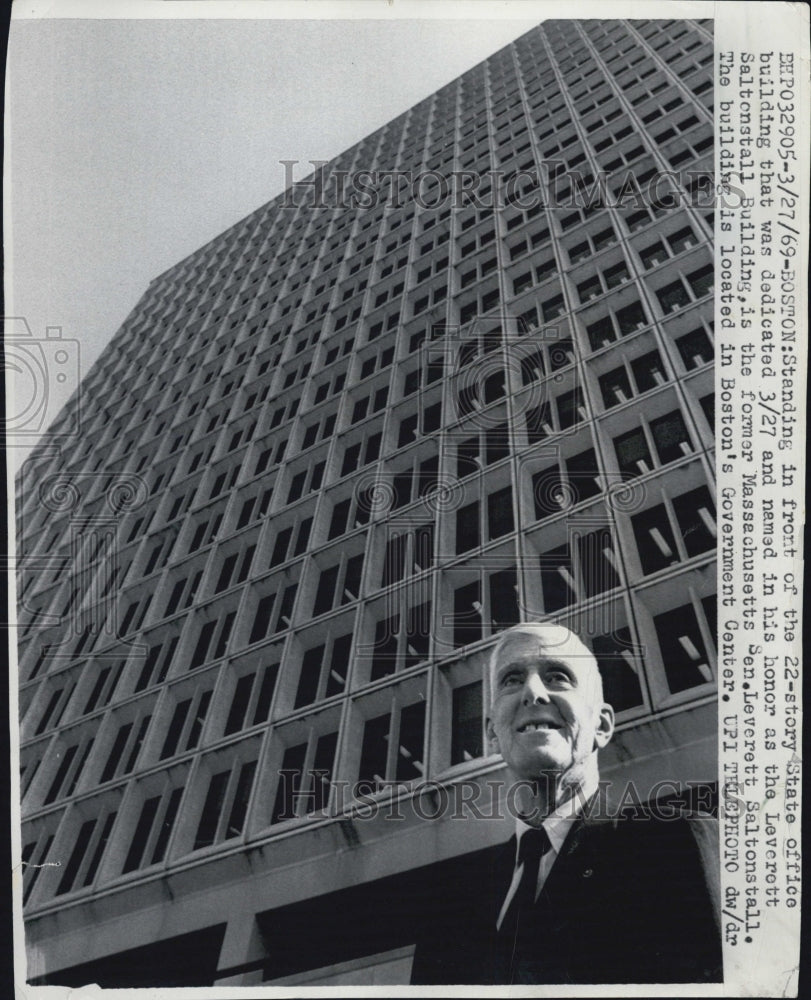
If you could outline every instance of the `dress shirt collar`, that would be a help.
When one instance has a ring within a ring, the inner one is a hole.
[[[597,791],[597,781],[588,779],[580,788],[577,795],[564,801],[543,821],[542,825],[548,835],[552,852],[556,856],[560,851],[572,825],[579,817],[585,803]],[[521,837],[531,826],[516,816],[516,859]]]

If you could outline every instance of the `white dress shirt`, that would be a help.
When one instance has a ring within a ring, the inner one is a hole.
[[[543,821],[542,825],[549,839],[550,848],[541,856],[535,894],[536,901],[573,824],[578,818],[585,803],[597,789],[596,782],[586,782],[580,789],[578,794],[562,803]],[[519,862],[519,854],[520,840],[524,833],[532,827],[516,816],[516,848],[515,865],[512,880],[499,914],[496,927],[499,929],[521,880],[523,869],[523,862]]]

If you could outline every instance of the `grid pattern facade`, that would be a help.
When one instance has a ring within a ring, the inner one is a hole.
[[[339,156],[323,172],[324,184],[339,171],[467,172],[505,179],[512,195],[494,206],[484,183],[468,206],[425,195],[356,209],[331,202],[312,208],[313,188],[273,200],[154,281],[82,384],[80,439],[75,447],[34,452],[18,484],[22,558],[19,641],[26,912],[32,919],[91,901],[143,881],[308,827],[308,814],[338,815],[352,801],[333,793],[338,779],[373,793],[386,781],[455,780],[492,765],[484,736],[485,660],[499,630],[524,618],[558,620],[589,636],[622,730],[713,700],[715,689],[712,206],[701,206],[699,174],[713,172],[711,21],[546,22]],[[602,173],[609,179],[602,202],[578,205],[565,197],[576,173],[589,188]],[[659,200],[618,198],[631,173],[642,188],[656,176]]]

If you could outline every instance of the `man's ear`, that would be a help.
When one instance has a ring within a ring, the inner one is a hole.
[[[500,748],[497,736],[492,721],[489,717],[486,720],[486,733],[491,753],[500,753]]]
[[[609,704],[605,703],[600,706],[598,722],[595,734],[595,749],[600,749],[606,746],[612,737],[615,725],[614,709]]]

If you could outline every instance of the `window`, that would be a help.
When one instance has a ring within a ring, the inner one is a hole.
[[[607,247],[617,242],[617,237],[612,227],[610,226],[595,233],[584,233],[578,234],[578,242],[567,249],[570,262],[573,265],[585,260]]]
[[[147,798],[143,803],[131,842],[123,865],[122,874],[162,861],[178,814],[184,787],[176,787],[164,793]]]
[[[578,387],[556,397],[556,406],[558,413],[558,421],[560,429],[565,429],[575,425],[587,417],[582,390]]]
[[[713,675],[703,631],[702,623],[710,636],[714,636],[714,599],[708,599],[699,606],[703,612],[700,619],[693,604],[686,604],[653,617],[669,689],[674,694],[712,681]],[[710,629],[708,618],[713,625]]]
[[[371,653],[363,651],[359,655],[365,669],[369,671],[368,680],[373,681],[415,665],[427,659],[430,647],[432,613],[430,600],[419,604],[409,603],[419,598],[407,591],[399,591],[385,607],[389,611],[393,605],[399,609],[396,613],[376,622]]]
[[[688,305],[691,301],[688,293],[681,280],[677,279],[657,291],[657,297],[664,313],[666,314]]]
[[[306,649],[303,656],[297,691],[293,708],[298,708],[340,693],[344,690],[349,668],[349,659],[352,642],[352,634],[339,636],[313,647]]]
[[[306,549],[308,543],[313,520],[312,516],[296,520],[292,525],[279,529],[276,535],[269,563],[269,568],[277,566],[303,553]],[[291,548],[291,539],[295,539],[294,543]]]
[[[280,440],[276,439],[267,447],[262,450],[257,459],[254,469],[253,476],[258,475],[263,472],[268,468],[281,462],[287,446],[287,439],[285,438]]]
[[[231,552],[222,559],[219,575],[213,593],[219,593],[246,580],[251,567],[256,548],[256,544],[248,546],[240,551]]]
[[[593,497],[601,492],[601,480],[596,455],[593,449],[588,449],[565,460],[559,465],[553,466],[533,475],[532,484],[536,518],[541,519],[558,513]]]
[[[485,634],[493,634],[519,621],[518,596],[518,587],[515,569],[511,568],[486,574],[484,584],[480,576],[454,589],[453,634],[453,643],[456,648],[482,639]],[[489,631],[485,633],[485,622],[489,623]]]
[[[305,494],[319,489],[322,481],[326,463],[321,461],[293,474],[286,502],[289,504],[299,499]]]
[[[109,811],[104,815],[89,819],[83,822],[77,832],[72,850],[64,867],[55,895],[61,895],[75,888],[89,886],[93,881],[116,817],[115,811]]]
[[[279,663],[274,663],[240,676],[236,683],[224,729],[224,736],[240,731],[244,728],[266,722],[269,717],[270,709],[279,669]]]
[[[520,366],[523,386],[531,384],[544,376],[545,372],[545,364],[540,349],[535,349],[520,358]]]
[[[696,245],[697,241],[694,232],[690,226],[685,226],[676,232],[666,237],[668,243],[673,254],[677,254]]]
[[[648,270],[654,267],[668,259],[668,253],[664,245],[661,240],[657,239],[651,244],[639,251],[644,268]]]
[[[236,530],[240,530],[252,522],[265,516],[269,508],[273,491],[271,487],[253,495],[245,499],[242,504],[238,520],[236,526]]]
[[[210,778],[207,792],[192,849],[197,850],[241,835],[244,827],[257,761],[253,760],[242,762],[238,758],[230,767],[216,772]]]
[[[189,576],[176,580],[173,587],[162,617],[169,617],[179,610],[183,610],[189,607],[194,599],[203,574],[203,570],[197,570]],[[137,607],[137,603],[129,607],[122,623],[122,634],[126,634],[127,628],[132,621],[134,628],[138,626],[133,623],[134,613],[133,609]]]
[[[220,470],[216,475],[209,495],[209,499],[213,499],[225,492],[232,490],[238,479],[241,466],[239,464]]]
[[[563,314],[565,310],[565,307],[562,295],[557,295],[541,303],[541,312],[544,322],[549,323]]]
[[[408,414],[401,418],[400,423],[397,447],[402,447],[411,443],[422,435],[428,435],[438,430],[441,425],[441,401],[437,402],[422,408],[418,413]]]
[[[459,302],[459,322],[465,325],[478,316],[483,316],[497,308],[500,302],[500,295],[498,285],[494,288],[482,292],[477,297]]]
[[[458,509],[456,513],[456,553],[462,553],[479,547],[482,537],[493,540],[513,531],[512,489],[509,485],[502,489],[494,492],[487,497],[486,512],[486,524],[481,523],[482,510],[479,502],[475,501]]]
[[[699,402],[706,419],[712,429],[714,426],[714,393],[710,393],[700,397]]]
[[[158,543],[153,545],[148,559],[141,575],[146,576],[157,570],[163,569],[168,560],[177,537],[177,528],[170,530],[159,537]]]
[[[511,261],[515,261],[536,249],[549,241],[550,237],[549,229],[543,227],[532,233],[522,235],[521,238],[511,242],[508,246]],[[543,278],[548,276],[546,265],[542,265]]]
[[[613,369],[599,378],[599,382],[604,404],[609,409],[626,401],[636,395],[647,391],[666,382],[664,368],[658,350],[653,350],[630,362]]]
[[[620,582],[615,569],[617,561],[610,529],[606,527],[585,535],[574,532],[565,544],[542,554],[540,558],[541,578],[545,613],[553,612],[618,586]]]
[[[92,749],[94,741],[92,737],[69,746],[62,752],[58,767],[43,800],[43,805],[48,805],[60,798],[70,796],[76,788],[89,755]]]
[[[693,447],[680,411],[673,411],[649,423],[657,453],[661,464],[666,464],[693,452]]]
[[[382,434],[377,432],[365,435],[361,439],[345,446],[340,475],[342,477],[374,461],[379,457],[382,438]]]
[[[672,561],[678,558],[689,558],[715,548],[717,532],[715,520],[715,507],[707,486],[702,486],[672,498],[673,514],[669,516],[663,504],[654,509],[656,515],[646,512],[634,519],[634,528],[645,572],[652,572],[661,565],[665,559]],[[643,554],[640,538],[645,543],[643,528],[648,528],[648,535],[657,547],[658,557],[650,551],[650,544],[646,545],[647,561]],[[666,552],[661,544],[663,537],[670,552]],[[638,520],[646,517],[650,523],[642,525]],[[673,515],[677,524],[670,530]]]
[[[274,634],[290,627],[291,616],[298,584],[292,583],[279,592],[281,596],[274,592],[261,597],[258,602],[249,638],[249,645],[263,640],[270,632]],[[271,622],[275,622],[275,626],[271,630]]]
[[[395,708],[390,712],[365,721],[358,777],[358,782],[366,787],[376,788],[388,781],[407,781],[420,778],[424,772],[425,701],[400,706],[395,700]]]
[[[550,405],[545,402],[538,407],[530,408],[526,410],[526,425],[528,444],[534,444],[555,433],[555,429],[552,424],[551,411]]]
[[[151,720],[151,714],[141,715],[137,714],[133,719],[120,725],[113,742],[108,752],[99,781],[104,783],[116,777],[128,774],[134,769]]]
[[[642,429],[636,429],[614,438],[614,445],[620,470],[624,474],[632,477],[652,471],[653,463],[645,434]]]
[[[301,446],[302,450],[309,448],[318,441],[328,439],[332,434],[334,430],[337,417],[337,413],[332,413],[324,416],[319,420],[305,428]]]
[[[394,356],[394,347],[387,347],[365,358],[362,362],[359,377],[362,380],[372,375],[375,371],[384,369],[392,363]]]
[[[313,728],[306,741],[287,747],[284,751],[279,772],[279,780],[271,820],[272,824],[323,810],[328,807],[338,734],[336,730],[319,734]]]
[[[596,350],[617,339],[617,333],[622,336],[626,336],[647,325],[647,319],[641,302],[635,301],[626,306],[619,309],[587,324],[586,330],[592,350]]]
[[[482,729],[483,708],[482,681],[475,681],[455,688],[452,693],[451,728],[451,766],[481,757],[484,752]]]
[[[22,850],[23,874],[23,903],[27,902],[30,897],[47,860],[54,838],[54,834],[42,832],[32,840],[25,843]]]
[[[217,538],[220,527],[222,523],[222,512],[213,515],[209,513],[197,521],[193,536],[188,548],[188,553],[192,553],[209,544]]]
[[[633,233],[647,226],[651,220],[651,215],[647,208],[643,208],[629,213],[625,217],[625,222],[629,232]]]
[[[118,627],[118,635],[122,637],[140,628],[152,599],[152,593],[145,593],[129,604]],[[192,580],[187,590],[180,592],[186,594],[186,602],[182,605],[185,609],[193,599],[196,588],[203,573],[198,573]],[[75,649],[73,654],[78,654],[81,649]]]
[[[438,456],[433,456],[419,460],[385,478],[384,482],[390,483],[393,496],[391,510],[397,510],[407,505],[419,497],[425,497],[437,488],[438,480]]]
[[[631,277],[624,259],[595,273],[577,285],[577,291],[581,303],[585,303],[598,296],[617,287],[625,282]]]
[[[178,636],[174,635],[152,644],[149,648],[142,668],[134,689],[136,692],[152,685],[161,683],[166,677],[178,643]],[[95,686],[88,703],[91,707],[86,706],[85,712],[91,711],[96,704],[95,693]],[[102,671],[97,682],[97,687],[105,671]]]
[[[359,598],[363,564],[363,552],[348,558],[343,558],[340,562],[321,571],[313,605],[313,615],[317,616],[331,610],[333,606],[342,605]]]
[[[682,336],[677,338],[675,342],[685,366],[688,370],[699,367],[712,361],[714,356],[714,350],[713,345],[704,328],[700,326]]]
[[[605,700],[617,713],[644,704],[639,678],[639,664],[633,654],[634,648],[630,630],[626,625],[613,630],[611,634],[595,637],[592,642],[593,650],[603,682]]]
[[[278,531],[275,540],[273,549],[270,560],[269,567],[273,567],[286,561],[290,540],[292,536],[293,528],[288,527]]]
[[[686,279],[694,296],[698,298],[708,294],[712,291],[714,282],[714,269],[712,264],[710,263],[687,274]]]
[[[187,688],[190,692],[189,697],[176,701],[159,757],[161,760],[171,757],[180,752],[185,752],[198,747],[200,738],[212,697],[212,690],[200,691],[192,691]]]
[[[457,447],[457,475],[461,478],[481,469],[485,465],[490,465],[508,456],[510,452],[510,436],[509,425],[505,423],[493,428],[488,429],[474,437],[461,441]]]
[[[499,538],[514,531],[512,492],[511,485],[490,494],[487,499],[487,527],[490,540]]]
[[[232,611],[228,611],[218,618],[213,618],[206,621],[200,626],[197,641],[188,665],[189,670],[195,669],[213,660],[223,657],[226,651],[236,613]]]
[[[386,587],[398,582],[413,573],[419,573],[431,566],[433,562],[434,538],[433,523],[412,527],[410,530],[398,531],[393,527],[386,526],[387,539],[383,567],[381,586]]]

